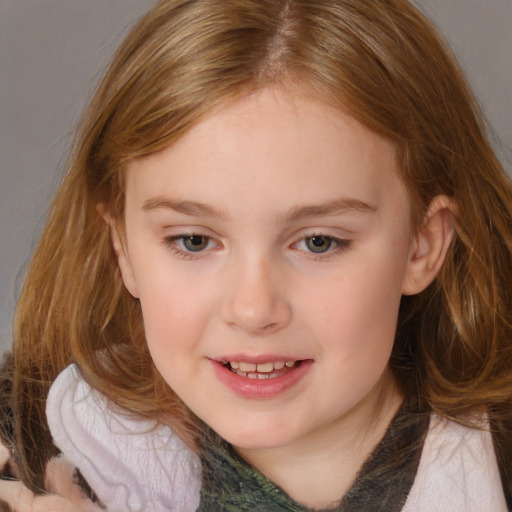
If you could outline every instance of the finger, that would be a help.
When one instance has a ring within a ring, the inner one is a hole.
[[[45,477],[45,488],[49,491],[58,495],[64,496],[73,501],[83,500],[84,498],[80,488],[74,483],[73,478],[75,467],[63,457],[56,457],[51,459],[46,468]]]
[[[12,480],[0,480],[0,499],[7,504],[16,512],[32,512],[31,508],[34,497],[34,494],[25,487],[21,482]]]

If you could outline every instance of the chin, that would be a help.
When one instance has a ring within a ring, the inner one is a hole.
[[[230,428],[224,429],[222,427],[214,429],[221,437],[235,447],[244,450],[269,449],[279,448],[286,445],[294,441],[298,436],[289,430],[285,431],[276,426],[270,426],[267,428],[262,428],[260,424],[253,427],[246,424],[242,425],[238,428],[232,424]]]

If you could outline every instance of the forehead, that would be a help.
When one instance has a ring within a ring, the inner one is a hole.
[[[127,198],[140,204],[154,194],[196,200],[225,208],[233,206],[243,197],[242,203],[291,208],[295,203],[320,202],[342,196],[349,196],[378,206],[388,194],[403,193],[403,188],[397,172],[396,152],[392,143],[369,130],[350,116],[319,101],[272,89],[265,89],[242,98],[200,122],[172,146],[163,151],[131,163],[127,170]]]

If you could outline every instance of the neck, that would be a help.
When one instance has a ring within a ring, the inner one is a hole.
[[[331,423],[287,445],[275,448],[238,449],[239,454],[260,472],[276,484],[296,501],[310,508],[327,508],[339,502],[350,487],[362,465],[383,437],[388,426],[402,403],[403,397],[399,391],[392,376],[386,372],[379,384],[373,388],[367,396],[352,409]]]

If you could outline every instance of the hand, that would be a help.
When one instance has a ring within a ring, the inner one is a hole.
[[[82,490],[74,480],[75,471],[73,466],[61,456],[50,460],[46,470],[45,486],[53,494],[36,495],[25,486],[21,481],[0,479],[0,512],[102,512],[101,508],[85,496]],[[9,451],[0,443],[0,473],[9,461]]]

